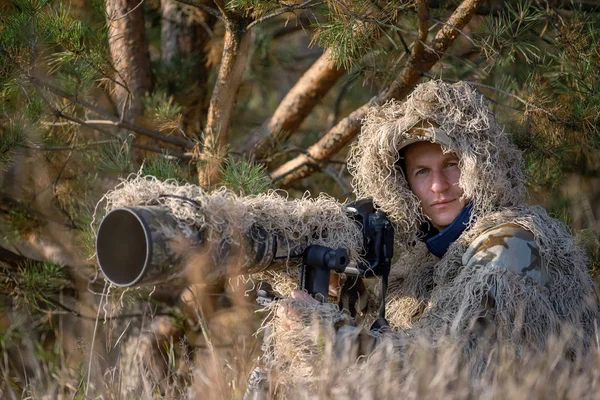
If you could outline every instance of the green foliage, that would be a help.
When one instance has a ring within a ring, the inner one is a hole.
[[[25,106],[25,116],[30,120],[35,122],[39,121],[45,110],[44,104],[42,98],[35,93],[32,93],[27,100]]]
[[[102,147],[98,155],[97,165],[99,170],[105,172],[114,173],[118,175],[131,171],[131,164],[130,153],[132,137],[131,136],[128,140],[121,142],[112,142],[106,146]]]
[[[238,159],[231,157],[226,161],[222,170],[222,184],[234,191],[238,192],[242,195],[249,195],[262,193],[267,191],[271,184],[271,180],[266,170],[263,166],[242,158]]]
[[[13,207],[8,212],[0,221],[0,225],[3,237],[6,241],[16,241],[25,238],[37,229],[39,224],[37,220],[28,209]]]
[[[568,226],[572,226],[572,216],[570,212],[572,205],[571,200],[567,197],[563,195],[554,196],[546,207],[549,215],[559,220]]]
[[[4,78],[13,78],[28,71],[40,69],[55,79],[53,84],[78,93],[96,84],[97,80],[106,79],[110,69],[107,41],[107,30],[105,22],[99,23],[88,20],[84,15],[76,15],[68,3],[34,0],[19,0],[12,2],[12,6],[5,6],[2,20],[3,26],[0,32],[0,69]],[[25,97],[29,100],[35,91],[19,82],[20,91],[16,93]],[[37,108],[42,104],[37,101]]]
[[[56,293],[63,287],[67,277],[66,271],[63,266],[47,262],[31,262],[26,264],[22,267],[20,283],[22,290],[29,292],[36,291],[47,294]]]
[[[51,72],[60,70],[65,76],[69,76],[78,81],[88,81],[100,78],[106,71],[108,67],[107,40],[107,30],[103,25],[93,24],[89,21],[74,17],[69,4],[61,3],[44,15],[44,22],[51,33],[49,43],[59,47],[47,57],[48,65],[52,68]]]
[[[51,300],[51,296],[59,293],[61,289],[67,286],[68,278],[67,272],[63,266],[48,262],[29,261],[19,267],[16,273],[8,272],[8,275],[3,274],[1,278],[4,285],[12,286],[13,297],[16,307],[26,307],[30,310],[34,310],[40,312],[44,312],[55,307],[55,303]]]
[[[493,67],[496,63],[501,66],[513,64],[518,60],[530,64],[541,61],[543,56],[540,40],[536,40],[536,36],[543,36],[547,20],[543,12],[533,4],[533,0],[524,0],[513,4],[506,2],[506,12],[499,13],[495,16],[483,19],[480,32],[477,39],[478,43],[490,62],[488,68]]]
[[[146,161],[142,167],[142,174],[154,176],[160,180],[175,179],[178,183],[183,183],[187,182],[184,177],[184,172],[176,159],[165,157],[167,156],[156,156]]]
[[[158,123],[158,128],[163,131],[170,133],[181,127],[182,111],[182,107],[175,103],[173,96],[168,96],[164,91],[156,91],[153,93],[147,95],[144,99],[144,104],[147,114],[150,114],[151,118]]]
[[[91,223],[92,223],[93,208],[91,207],[81,212],[78,216],[78,221],[80,225],[81,229],[78,233],[76,239],[76,243],[81,250],[84,257],[90,257],[95,254],[96,250],[95,248],[96,244],[96,233],[95,231],[96,227],[92,227]]]
[[[198,60],[202,56],[196,52],[193,52],[189,55],[181,55],[173,59],[169,63],[155,62],[152,65],[152,70],[156,83],[153,96],[157,95],[162,96],[184,93],[192,89],[195,83],[193,79],[195,76],[195,70],[197,67]],[[153,105],[146,108],[149,109],[154,109]]]
[[[322,47],[328,47],[331,51],[332,57],[337,64],[349,69],[359,61],[361,57],[373,49],[372,41],[372,37],[376,34],[377,26],[372,24],[367,25],[363,25],[364,29],[355,29],[352,21],[347,21],[334,19],[329,22],[321,24],[314,40]]]
[[[0,170],[7,170],[9,166],[16,149],[25,145],[26,137],[26,128],[24,122],[20,120],[11,120],[0,136]]]

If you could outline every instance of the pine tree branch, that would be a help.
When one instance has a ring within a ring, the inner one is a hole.
[[[263,160],[274,147],[287,140],[300,126],[304,120],[346,71],[344,67],[337,67],[333,59],[333,50],[329,47],[320,57],[302,76],[281,102],[271,118],[260,126],[253,135],[244,148],[245,152],[253,152],[256,159]],[[343,2],[337,1],[338,5],[344,9],[346,13],[354,19],[353,29],[357,31],[363,31],[366,23],[383,24],[377,18],[373,18],[369,14],[380,15],[382,10],[371,10],[367,16],[357,15],[350,10]],[[371,41],[377,40],[377,36],[372,34]]]
[[[475,42],[473,38],[470,37],[467,33],[455,26],[446,22],[444,22],[435,18],[429,16],[428,19],[438,24],[448,26],[460,32],[466,39],[470,41],[473,46],[478,47],[480,46]]]
[[[256,25],[274,17],[276,17],[285,13],[292,12],[296,10],[306,9],[312,7],[317,6],[323,3],[323,1],[307,0],[302,3],[293,5],[287,5],[282,8],[272,11],[250,23],[245,29],[247,31]]]
[[[183,153],[179,152],[158,147],[145,145],[136,143],[131,144],[132,147],[144,150],[163,155],[166,155],[180,159],[190,159],[195,156],[191,153]]]
[[[43,267],[44,263],[43,261],[27,257],[13,252],[1,246],[0,247],[0,276],[7,279],[16,287],[22,291],[29,290],[24,288],[20,288],[21,283],[16,275],[24,268],[28,268]],[[51,310],[50,314],[62,314],[67,313],[76,317],[89,320],[95,320],[97,315],[87,315],[53,298],[60,293],[65,294],[70,297],[76,296],[76,290],[70,279],[65,280],[66,286],[57,287],[57,291],[52,293],[36,291],[35,296],[45,303],[63,311]],[[100,318],[101,321],[147,317],[149,314],[141,313],[124,313]],[[158,315],[173,316],[172,312],[154,312],[153,315]],[[75,269],[73,267],[63,266],[62,268],[67,271]],[[5,293],[10,297],[12,293]]]
[[[244,152],[254,152],[255,158],[259,160],[263,159],[273,147],[280,143],[288,140],[314,108],[324,97],[346,71],[343,67],[337,68],[331,57],[331,52],[328,48],[300,78],[280,103],[270,119],[263,124],[251,137],[244,148]]]
[[[514,94],[493,86],[474,81],[466,81],[473,85],[481,87],[495,91],[502,94],[513,98],[517,100],[527,107],[527,108],[543,112],[547,115],[553,120],[561,122],[566,123],[557,117],[550,111],[542,107],[536,105],[527,101],[520,97]]]
[[[458,29],[462,29],[471,19],[483,0],[463,0],[438,32],[428,47],[423,49],[422,54],[416,54],[413,47],[412,56],[398,78],[383,92],[374,99],[353,112],[341,121],[315,144],[308,148],[307,154],[302,154],[284,164],[271,173],[271,178],[282,187],[288,186],[310,175],[325,166],[330,158],[338,152],[360,132],[361,122],[371,105],[384,103],[392,99],[403,100],[416,85],[424,72],[429,71],[441,58],[460,33]]]
[[[183,147],[187,149],[194,147],[195,143],[192,141],[184,138],[165,135],[157,131],[151,130],[121,119],[98,107],[78,97],[52,85],[32,76],[28,76],[28,80],[35,86],[39,88],[43,88],[58,96],[69,100],[93,112],[106,119],[105,121],[95,120],[89,123],[79,119],[64,118],[98,131],[101,130],[93,125],[110,125],[124,129],[167,143]],[[102,132],[114,136],[103,129]]]
[[[190,18],[190,8],[175,0],[161,0],[161,37],[160,44],[162,65],[170,69],[182,60],[186,60],[190,63],[183,75],[177,74],[169,74],[161,79],[161,86],[167,88],[167,95],[176,95],[179,104],[182,108],[182,115],[181,122],[186,132],[194,132],[193,136],[197,136],[205,122],[208,109],[209,82],[210,68],[207,64],[209,43],[216,41],[214,29],[218,19],[224,20],[216,8],[209,8],[214,12],[209,12],[201,7],[193,11],[198,17]],[[193,85],[193,89],[184,96],[179,96],[181,90],[176,88],[187,87]],[[214,3],[210,0],[199,0],[199,4],[205,5]]]
[[[225,3],[221,0],[213,0],[219,11],[224,21],[229,22],[231,21],[231,16],[229,12],[226,8],[226,7]]]

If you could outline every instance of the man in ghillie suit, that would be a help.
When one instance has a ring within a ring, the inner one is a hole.
[[[549,217],[543,208],[525,205],[526,191],[521,155],[498,125],[483,96],[466,83],[449,84],[434,80],[418,86],[405,102],[373,107],[364,121],[361,133],[352,150],[349,163],[357,198],[370,197],[387,215],[394,226],[396,261],[390,273],[386,302],[388,329],[373,332],[369,329],[377,314],[377,305],[365,311],[359,324],[331,303],[318,303],[303,292],[295,291],[298,269],[290,268],[283,274],[265,271],[275,290],[288,297],[273,304],[275,317],[269,320],[264,369],[271,385],[261,388],[284,395],[306,389],[331,395],[334,388],[344,398],[364,392],[368,385],[377,394],[387,386],[381,384],[411,377],[393,366],[410,363],[414,349],[424,345],[437,348],[450,344],[475,376],[483,370],[491,353],[485,345],[505,345],[518,354],[544,348],[550,336],[568,336],[567,352],[571,358],[591,347],[597,315],[595,290],[587,269],[585,255],[561,223]],[[162,206],[177,220],[180,227],[189,226],[204,232],[204,240],[221,248],[224,242],[242,247],[254,225],[291,246],[290,254],[300,254],[309,245],[348,249],[350,260],[359,261],[363,236],[342,205],[327,196],[289,201],[276,193],[242,197],[224,189],[208,193],[197,186],[158,181],[152,177],[135,176],[106,195],[106,211],[131,205]],[[222,274],[225,263],[217,261],[191,266],[197,275]],[[240,251],[235,270],[250,272],[254,258]],[[381,296],[375,291],[369,297],[374,305]],[[369,357],[357,364],[356,351]]]
[[[467,83],[447,84],[438,80],[420,84],[404,103],[391,102],[372,108],[363,122],[361,134],[352,149],[349,165],[357,198],[371,197],[394,223],[398,259],[391,271],[387,296],[387,318],[391,331],[382,334],[370,332],[370,336],[392,343],[399,354],[418,339],[434,346],[450,339],[461,343],[462,355],[475,357],[479,343],[508,345],[518,354],[528,349],[543,349],[549,337],[564,335],[569,330],[571,347],[584,351],[591,345],[597,313],[595,290],[587,268],[585,256],[563,224],[552,218],[540,207],[526,205],[526,190],[521,155],[496,121],[484,97]],[[283,365],[293,366],[300,372],[289,378],[290,385],[319,375],[318,342],[305,325],[317,315],[322,327],[335,322],[337,331],[335,349],[346,348],[355,339],[364,345],[366,328],[342,326],[346,318],[323,305],[314,304],[305,294],[295,291],[293,300],[282,301],[273,325],[273,357]],[[485,365],[485,358],[480,355],[476,370]],[[294,352],[291,346],[297,346],[301,352]]]

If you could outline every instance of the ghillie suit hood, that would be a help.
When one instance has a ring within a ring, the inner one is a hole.
[[[593,283],[587,271],[585,255],[562,224],[548,216],[542,208],[525,206],[526,190],[521,154],[495,119],[484,96],[467,83],[447,84],[439,80],[420,84],[404,103],[391,102],[371,109],[364,121],[360,137],[353,147],[349,163],[358,197],[371,197],[389,216],[395,224],[400,258],[392,272],[388,306],[388,320],[397,328],[419,330],[419,336],[433,337],[448,333],[456,336],[467,329],[479,315],[490,289],[495,293],[495,322],[500,328],[498,334],[503,341],[541,345],[549,335],[559,334],[559,326],[566,324],[582,327],[587,337],[591,336],[595,314]],[[441,259],[429,254],[422,243],[418,241],[419,228],[426,219],[420,209],[418,198],[412,192],[398,163],[401,148],[420,140],[425,140],[440,144],[444,152],[455,152],[459,157],[460,177],[459,184],[472,204],[471,216],[466,230],[451,246]],[[522,275],[506,273],[506,265],[500,266],[489,256],[490,263],[468,261],[481,248],[476,241],[491,230],[500,226],[501,235],[513,225],[533,236],[529,243],[539,255],[540,274],[551,277],[543,286],[524,280]]]
[[[389,102],[382,106],[373,107],[364,120],[360,136],[353,146],[348,164],[357,198],[372,197],[376,203],[396,223],[396,236],[401,244],[413,241],[420,225],[426,219],[420,211],[419,200],[410,189],[401,168],[398,167],[399,149],[417,140],[426,140],[441,144],[444,152],[454,152],[460,156],[459,166],[461,171],[460,186],[464,191],[464,197],[473,200],[471,220],[499,209],[523,204],[526,196],[525,178],[522,169],[521,153],[510,143],[509,138],[496,121],[483,96],[466,83],[448,84],[438,81],[431,81],[418,86],[404,103]]]

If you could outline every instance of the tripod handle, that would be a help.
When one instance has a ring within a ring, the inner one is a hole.
[[[317,245],[313,245],[307,247],[303,255],[303,265],[301,277],[301,288],[305,290],[314,297],[322,301],[326,301],[328,296],[330,273],[333,270],[340,273],[344,271],[349,262],[349,258],[346,249],[333,249],[326,247]]]

